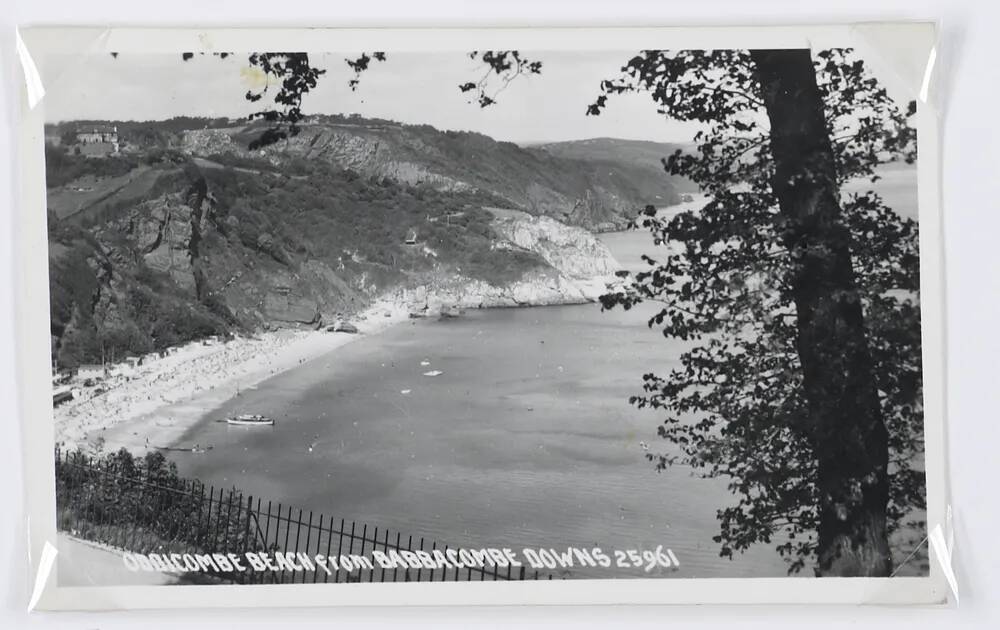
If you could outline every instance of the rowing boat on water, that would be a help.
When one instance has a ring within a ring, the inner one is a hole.
[[[252,426],[271,426],[276,422],[271,418],[258,414],[242,414],[227,418],[226,422],[233,425]]]

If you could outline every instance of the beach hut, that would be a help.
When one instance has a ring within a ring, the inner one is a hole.
[[[96,364],[82,364],[77,369],[77,377],[84,379],[100,378],[106,376],[106,369],[104,365]]]
[[[74,398],[74,394],[70,387],[66,386],[61,386],[53,389],[53,406],[57,406]]]

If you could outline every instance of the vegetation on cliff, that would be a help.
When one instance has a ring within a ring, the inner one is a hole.
[[[428,125],[406,125],[386,120],[338,116],[313,116],[298,124],[299,133],[260,149],[248,149],[266,126],[262,123],[224,127],[201,127],[185,132],[180,142],[185,149],[196,155],[229,156],[225,159],[247,164],[267,162],[284,167],[296,162],[301,172],[308,171],[307,165],[321,163],[352,170],[365,177],[386,177],[407,184],[425,184],[439,190],[477,190],[497,197],[500,206],[553,217],[570,224],[592,229],[622,227],[646,204],[665,205],[678,202],[677,184],[691,184],[665,175],[654,153],[615,161],[611,152],[597,160],[561,156],[543,148],[519,146],[510,142],[499,142],[483,134],[460,131],[441,131]],[[669,146],[664,145],[661,157],[669,154]]]
[[[413,152],[398,145],[373,160],[365,158],[366,140],[352,145],[341,136],[319,138],[327,152],[320,156],[288,142],[261,153],[237,150],[238,144],[200,146],[185,134],[233,130],[205,122],[192,130],[155,129],[156,145],[144,150],[134,146],[120,155],[98,159],[76,156],[65,146],[48,145],[51,323],[54,356],[61,369],[155,351],[194,339],[269,326],[318,326],[323,320],[359,310],[378,297],[399,288],[426,286],[457,276],[486,287],[522,286],[521,278],[551,278],[557,288],[559,272],[537,250],[513,244],[498,227],[491,208],[520,207],[528,216],[555,213],[565,219],[582,205],[559,206],[537,183],[568,167],[547,154],[537,158],[535,180],[520,182],[540,203],[520,205],[499,191],[512,189],[519,172],[507,173],[504,186],[469,185],[470,172],[489,179],[490,169],[470,165],[476,155],[493,154],[496,182],[500,182],[504,159],[515,160],[523,149],[474,134],[445,133],[418,126],[403,133],[437,140],[418,169]],[[294,141],[331,133],[308,127]],[[594,196],[583,174],[573,183]],[[348,161],[345,146],[353,146],[357,153]]]

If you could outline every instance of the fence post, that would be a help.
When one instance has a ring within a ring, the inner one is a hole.
[[[219,535],[222,523],[222,515],[224,491],[222,487],[220,487],[217,500],[215,502],[215,526],[211,544],[211,548],[213,552],[219,550]]]
[[[395,549],[398,552],[400,548],[401,533],[397,531]],[[393,571],[393,582],[397,582],[397,572],[398,568],[394,562]],[[388,550],[385,552],[388,553]]]
[[[230,545],[230,534],[232,527],[232,521],[233,503],[235,492],[235,488],[229,491],[228,498],[228,502],[225,525],[224,526],[224,539],[222,551],[224,553],[228,553]],[[241,499],[237,502],[238,506],[242,503]]]
[[[210,553],[216,551],[206,543],[207,534],[211,529],[214,492],[214,485],[209,487],[207,502],[207,510],[205,516],[205,521],[203,525],[199,527],[199,531],[198,542],[199,546],[205,549]],[[204,497],[204,487],[202,493]]]
[[[290,533],[292,507],[288,505],[288,512],[286,522],[284,543],[280,550],[283,552],[287,551]],[[280,576],[280,583],[284,583],[285,568],[282,568]],[[281,523],[280,508],[280,503],[279,506],[279,528]]]
[[[376,550],[378,539],[378,527],[375,527],[373,532],[372,545],[372,553]],[[374,571],[375,573],[374,562],[372,564],[372,568],[370,569],[369,582],[374,582]]]
[[[417,573],[417,582],[420,582],[421,579],[422,569],[420,564],[418,564]],[[421,537],[419,543],[419,550],[423,551],[424,547],[424,539],[425,538]],[[428,581],[433,581],[433,576],[434,568],[430,569],[430,576]],[[436,542],[432,542],[432,551],[436,549]]]
[[[316,554],[318,557],[322,545],[323,527],[324,516],[321,512],[318,527],[316,546]],[[317,583],[320,567],[317,561],[314,571],[313,583]]]
[[[257,543],[258,537],[263,535],[260,525],[261,515],[261,500],[258,496],[253,511],[255,533],[251,550],[255,552],[262,551],[266,552],[266,541],[263,542],[265,548],[259,549]],[[253,578],[253,582],[260,580],[262,581],[264,572],[262,571],[256,571]]]
[[[384,531],[384,535],[383,550],[388,557],[388,547],[389,533],[387,527]],[[381,571],[380,582],[385,582],[385,578],[386,570],[384,566],[383,566]]]
[[[330,554],[332,542],[333,534],[333,524],[334,520],[331,516],[329,527],[329,532],[327,538],[327,543],[326,550],[325,554],[327,559],[328,570],[324,574],[324,583],[328,582],[329,574]]]
[[[267,518],[264,535],[264,543],[265,551],[270,552],[271,550],[270,535],[270,531],[272,515],[272,503],[269,499],[267,506]],[[267,576],[269,577],[272,584],[274,583],[274,571],[269,571]],[[276,528],[275,537],[275,547],[277,547],[277,530]],[[262,576],[261,581],[263,582],[265,576]]]
[[[351,530],[349,536],[349,546],[348,555],[353,554],[353,548],[355,537],[356,521],[352,521]],[[350,582],[350,575],[348,571],[345,575],[345,582]],[[339,580],[340,571],[338,571],[338,578]]]
[[[364,557],[365,553],[365,549],[367,541],[367,530],[368,528],[367,523],[363,524],[363,529],[361,537],[361,547],[360,556]],[[363,582],[363,567],[360,567],[358,573],[358,583]]]
[[[246,505],[246,520],[243,541],[242,546],[242,550],[244,553],[248,551],[249,538],[250,532],[250,525],[252,517],[253,505],[253,497],[251,494],[248,498]]]
[[[307,537],[305,545],[305,552],[308,556],[310,553],[310,549],[312,526],[313,513],[314,512],[310,511],[307,526]],[[302,579],[302,583],[305,583],[306,575],[303,569]],[[298,541],[296,545],[298,551]]]
[[[408,582],[412,580],[410,580],[410,569],[408,565],[404,569],[404,581]],[[413,547],[412,542],[413,544],[413,538],[412,534],[408,536],[408,540],[406,548],[408,551],[412,551]]]
[[[253,497],[251,494],[248,498],[246,505],[246,513],[245,518],[246,520],[242,545],[242,553],[245,554],[249,551],[248,542],[249,544],[250,525],[253,507]],[[244,582],[248,581],[252,583],[254,580],[254,575],[252,567],[248,569],[248,574],[241,580]],[[237,521],[239,521],[239,516]]]

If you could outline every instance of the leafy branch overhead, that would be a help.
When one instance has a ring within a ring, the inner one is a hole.
[[[316,87],[318,78],[327,72],[311,65],[307,53],[286,53],[254,53],[250,55],[248,61],[251,67],[259,67],[265,77],[265,85],[259,91],[249,90],[244,97],[251,102],[258,102],[272,87],[270,82],[272,77],[277,81],[278,90],[272,99],[276,107],[251,113],[249,119],[261,119],[272,124],[260,137],[250,143],[251,150],[270,145],[299,133],[299,123],[303,118],[301,107],[304,95]]]
[[[251,53],[248,58],[249,67],[260,69],[264,84],[260,88],[247,90],[244,98],[251,103],[257,103],[276,86],[277,90],[273,98],[274,107],[254,112],[247,116],[249,120],[261,119],[271,124],[255,139],[249,143],[249,149],[254,150],[274,144],[300,132],[299,122],[304,118],[301,107],[304,95],[316,87],[318,80],[326,71],[312,66],[307,53],[279,52]],[[192,52],[183,52],[182,61],[190,61],[196,54]],[[228,52],[218,52],[211,55],[224,59],[233,54]],[[116,58],[118,53],[112,53]]]
[[[277,88],[272,100],[275,105],[252,113],[247,117],[251,120],[259,119],[271,124],[249,143],[250,150],[263,148],[298,134],[304,115],[302,111],[303,97],[316,87],[318,79],[327,72],[312,65],[307,53],[277,52],[251,53],[247,59],[250,67],[259,69],[264,82],[261,87],[246,91],[245,99],[254,104]],[[474,51],[468,54],[470,58],[481,62],[482,75],[476,80],[458,86],[461,91],[475,93],[475,102],[484,107],[494,104],[498,95],[519,76],[541,73],[542,62],[526,59],[517,50],[505,51]],[[386,61],[387,56],[384,51],[363,52],[357,57],[344,60],[354,75],[347,83],[354,92],[360,84],[362,74],[371,68],[372,63]],[[181,55],[184,62],[192,59],[195,53],[186,52]],[[212,53],[224,59],[232,53]]]
[[[371,61],[385,62],[386,56],[384,52],[378,51],[370,54],[362,53],[357,59],[344,59],[348,66],[354,71],[355,75],[348,83],[352,91],[356,91],[360,81],[361,74],[368,69]]]
[[[472,93],[475,101],[480,107],[484,108],[496,103],[498,95],[502,92],[518,77],[523,75],[540,74],[542,66],[541,61],[532,61],[523,57],[519,51],[474,51],[468,54],[471,59],[480,61],[481,76],[475,81],[469,81],[458,86],[463,93]]]
[[[542,62],[526,59],[518,50],[507,51],[473,51],[467,54],[469,58],[480,62],[480,77],[475,81],[470,81],[459,85],[459,89],[464,93],[473,93],[475,103],[484,108],[496,103],[497,96],[507,88],[510,83],[520,76],[541,73]],[[358,58],[345,60],[355,75],[348,83],[352,91],[357,90],[362,73],[369,69],[372,62],[386,62],[386,55],[383,51],[382,52],[362,53]]]

